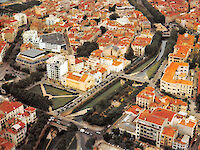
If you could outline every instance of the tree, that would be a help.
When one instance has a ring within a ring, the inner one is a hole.
[[[112,131],[115,135],[119,135],[120,131],[119,128],[115,128],[117,129],[113,129]]]
[[[93,149],[93,145],[94,145],[96,139],[94,138],[89,138],[86,143],[85,147],[92,150]]]
[[[77,50],[77,56],[80,57],[89,57],[92,51],[95,51],[93,50],[99,49],[99,47],[97,43],[95,42],[84,42],[84,44],[83,45],[78,47]]]
[[[101,34],[103,35],[107,30],[104,26],[100,26]]]
[[[87,19],[87,15],[84,15],[83,18],[83,20],[86,20]]]
[[[21,148],[21,150],[33,150],[32,146],[29,144],[24,144]]]
[[[113,137],[108,133],[107,133],[103,135],[104,140],[107,142]]]
[[[117,13],[114,13],[110,15],[109,18],[111,20],[118,20],[116,19],[121,17],[117,14]]]
[[[115,12],[116,4],[112,7],[109,6],[109,11],[111,12]]]

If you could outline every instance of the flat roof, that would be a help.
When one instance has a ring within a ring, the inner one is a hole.
[[[44,34],[39,37],[42,39],[42,42],[54,44],[61,45],[66,45],[65,38],[63,34],[59,33],[52,33],[48,34]]]
[[[27,57],[34,58],[40,55],[45,53],[45,51],[34,49],[30,49],[22,52],[19,53],[22,55]]]

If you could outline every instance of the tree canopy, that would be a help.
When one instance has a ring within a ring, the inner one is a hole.
[[[84,42],[84,44],[83,45],[78,47],[77,50],[77,56],[80,57],[89,57],[92,51],[95,51],[93,50],[99,49],[99,47],[97,43],[95,42]]]

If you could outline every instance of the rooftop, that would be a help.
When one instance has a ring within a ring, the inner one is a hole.
[[[169,110],[164,109],[160,108],[155,109],[152,113],[154,115],[159,116],[157,117],[167,118],[169,122],[170,121],[171,121],[173,117],[174,117],[176,113]]]
[[[193,85],[193,82],[192,81],[177,79],[178,80],[174,79],[173,79],[176,72],[178,68],[179,67],[180,67],[184,66],[189,67],[189,64],[188,63],[184,63],[172,62],[167,68],[165,71],[165,72],[161,80],[166,81],[164,82],[179,84]]]
[[[66,45],[65,38],[63,34],[59,33],[51,33],[47,34],[44,34],[40,36],[40,38],[42,41],[42,42],[54,44],[59,45]]]
[[[22,103],[18,102],[11,102],[5,101],[1,103],[0,106],[0,111],[2,111],[4,113],[8,113],[23,105]]]
[[[165,120],[164,118],[154,115],[148,110],[143,111],[140,115],[139,118],[140,120],[141,118],[141,120],[149,122],[155,124],[159,125],[163,125],[163,124]]]
[[[45,51],[34,49],[30,49],[22,52],[20,52],[21,55],[32,58],[35,58],[45,53]]]
[[[174,137],[174,136],[177,131],[177,129],[170,126],[168,127],[164,127],[162,133],[164,135],[171,136],[169,137]]]

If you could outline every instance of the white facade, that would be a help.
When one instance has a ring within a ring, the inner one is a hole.
[[[184,135],[181,140],[182,141],[177,141],[175,140],[172,144],[172,149],[177,150],[177,149],[182,150],[187,150],[187,149],[189,145],[189,141],[190,137],[188,135]]]
[[[33,43],[33,44],[38,42],[38,39],[39,41],[38,35],[36,30],[27,30],[29,31],[25,31],[22,36],[23,36],[23,43]]]
[[[55,55],[55,56],[47,60],[47,77],[50,79],[56,80],[60,81],[62,76],[68,72],[68,60],[67,62],[65,56],[61,55]]]
[[[26,14],[22,13],[18,13],[14,15],[14,20],[15,18],[18,22],[19,27],[20,26],[28,24],[27,23],[27,18]]]
[[[46,25],[53,25],[57,23],[58,22],[60,22],[60,19],[53,15],[49,15],[48,19],[47,17],[46,20]]]
[[[54,52],[61,53],[61,49],[66,50],[66,44],[65,39],[63,34],[59,33],[51,33],[47,34],[41,35],[39,41],[38,46],[40,49],[44,49],[45,50]]]
[[[24,139],[26,136],[27,127],[25,123],[24,123],[19,120],[16,121],[18,122],[14,125],[10,127],[6,128],[6,130],[4,134],[4,135],[8,141],[9,141],[15,144],[15,145],[19,145]]]

